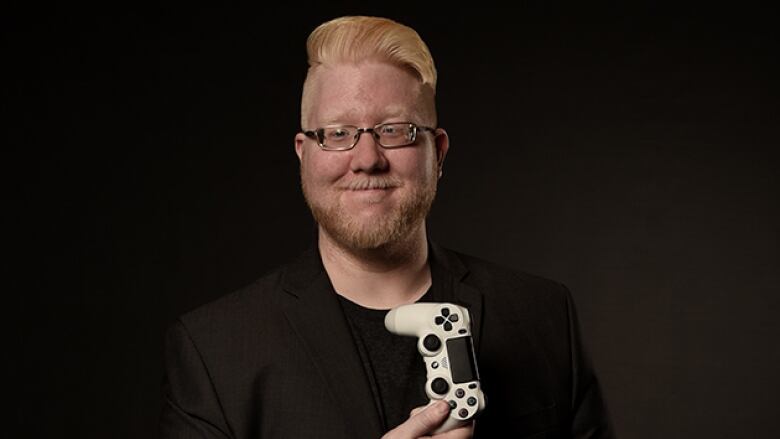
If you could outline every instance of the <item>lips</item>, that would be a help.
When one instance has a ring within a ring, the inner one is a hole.
[[[351,176],[353,178],[338,185],[343,197],[342,201],[353,208],[361,210],[371,206],[379,207],[380,206],[390,207],[386,204],[393,196],[396,189],[402,187],[401,182],[395,178],[384,176]]]
[[[376,178],[374,179],[366,179],[356,180],[342,186],[342,189],[353,191],[368,191],[392,189],[393,188],[400,187],[400,183],[394,179],[384,178]]]

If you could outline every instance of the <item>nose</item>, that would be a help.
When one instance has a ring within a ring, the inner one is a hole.
[[[357,143],[351,151],[351,171],[356,172],[374,173],[383,171],[387,169],[389,163],[385,155],[385,151],[377,142],[372,132],[363,131],[359,133],[359,138]]]

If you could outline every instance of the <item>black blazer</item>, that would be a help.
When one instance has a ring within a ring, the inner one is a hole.
[[[166,373],[161,430],[162,438],[379,438],[384,434],[370,385],[337,298],[317,251],[311,249],[295,262],[270,273],[249,286],[182,316],[168,331],[165,351]],[[432,245],[430,251],[434,282],[443,282],[446,300],[468,308],[472,317],[472,329],[481,381],[488,405],[476,422],[475,437],[594,438],[613,437],[597,381],[580,340],[574,309],[569,292],[561,284],[508,269]]]

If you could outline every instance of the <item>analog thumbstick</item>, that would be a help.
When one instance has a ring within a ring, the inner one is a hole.
[[[428,351],[433,352],[438,351],[441,346],[441,342],[439,338],[432,334],[430,334],[425,337],[423,341],[423,345]]]
[[[437,394],[442,395],[446,394],[449,389],[449,384],[444,378],[438,377],[433,380],[431,384],[431,389]]]

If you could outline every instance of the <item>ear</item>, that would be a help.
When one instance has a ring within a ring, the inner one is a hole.
[[[449,149],[449,138],[447,132],[442,128],[437,128],[435,131],[435,145],[437,157],[438,175],[440,179],[443,172],[443,164],[446,156]]]
[[[299,159],[299,161],[302,160],[303,150],[303,145],[307,137],[302,133],[297,133],[295,136],[295,152]]]

